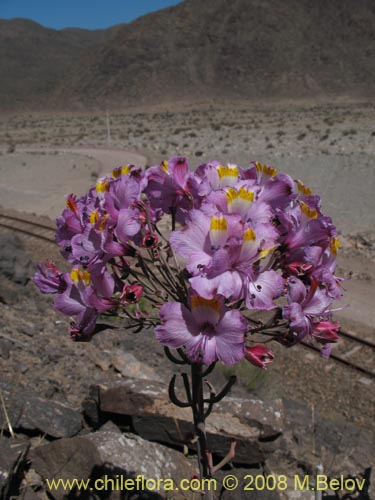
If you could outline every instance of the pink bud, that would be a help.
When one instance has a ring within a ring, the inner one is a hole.
[[[142,242],[142,246],[145,248],[149,248],[149,249],[153,248],[157,245],[158,241],[158,238],[156,234],[147,234],[143,237]]]
[[[313,325],[313,329],[312,334],[318,342],[325,344],[326,343],[331,343],[336,342],[341,338],[337,333],[340,327],[339,323],[335,323],[328,321],[321,321]]]
[[[140,285],[131,285],[125,284],[122,291],[120,298],[121,302],[125,304],[133,304],[137,302],[139,300],[143,293],[143,287]]]
[[[267,348],[264,344],[258,344],[251,347],[245,347],[245,357],[248,361],[254,365],[259,367],[265,369],[267,364],[271,363],[274,359],[274,355],[271,349]]]
[[[302,276],[308,272],[312,267],[312,265],[300,262],[292,262],[285,265],[286,269],[288,269],[291,274],[298,276]]]

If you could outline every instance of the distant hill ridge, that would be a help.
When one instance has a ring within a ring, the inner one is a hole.
[[[0,109],[85,107],[139,102],[143,103],[175,99],[199,99],[209,97],[280,98],[340,95],[359,97],[375,97],[375,2],[371,0],[238,0],[186,0],[179,5],[146,15],[128,24],[122,24],[103,30],[92,31],[71,28],[58,31],[46,28],[32,21],[20,19],[0,20]]]

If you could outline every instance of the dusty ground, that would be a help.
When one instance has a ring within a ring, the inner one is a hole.
[[[234,106],[221,109],[210,107],[169,111],[114,113],[109,116],[110,137],[108,137],[106,114],[43,115],[33,114],[0,117],[0,144],[3,152],[15,150],[12,156],[1,156],[0,185],[19,185],[23,176],[40,164],[42,187],[56,189],[55,177],[60,185],[62,177],[61,167],[65,164],[66,191],[71,192],[73,183],[100,173],[98,165],[86,159],[79,163],[77,157],[56,155],[56,162],[48,158],[34,158],[20,154],[27,147],[36,150],[35,145],[55,150],[80,148],[83,154],[92,156],[91,146],[143,152],[150,164],[177,153],[187,156],[193,166],[211,158],[247,165],[254,160],[271,163],[283,171],[300,178],[322,196],[324,210],[333,217],[341,233],[348,233],[373,230],[375,176],[373,159],[375,154],[375,108],[371,103],[338,105],[326,104],[312,106],[279,106],[263,108]],[[110,171],[123,157],[100,156],[99,160]],[[83,172],[84,177],[73,172],[73,164]],[[15,170],[12,180],[7,178]],[[77,188],[85,187],[79,182]]]
[[[187,155],[194,165],[209,159],[229,160],[245,165],[255,159],[273,164],[283,171],[300,178],[322,196],[324,210],[333,217],[343,238],[343,247],[339,263],[343,274],[353,271],[353,279],[347,282],[349,308],[338,313],[350,330],[375,342],[373,300],[375,273],[374,202],[375,176],[375,109],[370,105],[347,105],[338,106],[286,107],[259,109],[238,106],[231,109],[201,109],[111,114],[110,118],[111,136],[109,145],[105,116],[101,114],[46,116],[36,115],[0,117],[0,204],[15,209],[54,217],[64,205],[64,196],[73,191],[79,194],[87,190],[96,177],[123,163],[131,162],[152,164],[177,153]],[[113,348],[133,352],[139,357],[166,371],[161,354],[150,334],[136,341],[128,335],[113,333],[88,345],[71,344],[67,336],[67,321],[47,307],[44,298],[36,298],[30,284],[18,303],[10,306],[0,304],[2,333],[8,337],[13,335],[27,347],[16,346],[6,359],[1,358],[1,371],[8,378],[16,377],[23,384],[30,384],[42,393],[78,404],[91,383],[105,377],[121,377],[121,372],[108,362]],[[298,347],[294,350],[279,349],[277,359],[266,375],[247,371],[242,377],[244,385],[266,397],[280,396],[303,400],[331,418],[340,418],[375,431],[373,416],[375,405],[374,382]],[[33,258],[44,257],[38,247],[26,241]],[[26,324],[33,332],[32,336],[23,332]],[[149,356],[149,345],[153,346],[153,356]],[[139,155],[125,151],[138,151]]]

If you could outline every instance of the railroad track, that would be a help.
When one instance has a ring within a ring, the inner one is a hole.
[[[330,355],[329,359],[341,365],[360,373],[365,376],[375,380],[375,344],[366,339],[362,339],[340,329],[338,333],[341,338],[333,351]],[[303,341],[302,344],[305,348],[319,352],[319,348],[307,342]]]
[[[54,235],[57,228],[51,226],[23,218],[11,215],[0,213],[0,227],[16,232],[17,232],[42,240],[46,241],[50,243],[56,244]]]
[[[354,370],[372,379],[375,379],[375,344],[368,340],[360,338],[340,329],[339,333],[342,339],[339,343],[337,349],[331,354],[329,359],[337,363],[346,368]],[[55,227],[12,215],[5,214],[0,212],[0,228],[4,228],[12,231],[21,233],[34,238],[55,244]],[[319,348],[307,342],[301,342],[304,347],[311,350],[319,351]]]

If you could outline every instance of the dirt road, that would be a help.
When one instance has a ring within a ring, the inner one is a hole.
[[[0,203],[3,207],[40,215],[47,215],[53,218],[59,214],[64,207],[66,195],[72,192],[79,195],[87,191],[95,182],[96,178],[110,173],[114,167],[130,163],[141,166],[146,164],[146,156],[118,149],[86,148],[59,148],[31,147],[18,149],[15,153],[9,154],[3,153],[0,157]]]

